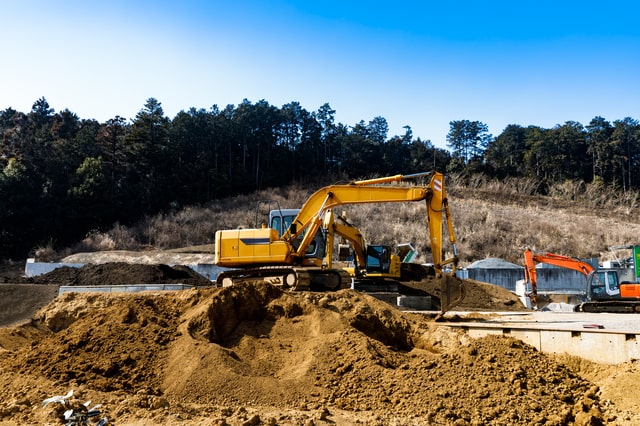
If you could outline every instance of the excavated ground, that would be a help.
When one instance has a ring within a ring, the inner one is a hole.
[[[550,357],[517,340],[501,336],[474,339],[421,315],[403,312],[368,295],[349,290],[327,293],[288,293],[269,285],[243,285],[222,289],[200,287],[176,292],[114,293],[67,293],[52,300],[50,293],[39,298],[48,302],[36,311],[35,299],[18,309],[20,295],[7,290],[17,285],[0,284],[4,307],[31,312],[25,320],[4,319],[0,331],[0,424],[63,424],[59,417],[66,408],[59,404],[41,405],[43,399],[75,390],[72,405],[88,400],[103,404],[103,413],[117,425],[333,425],[337,424],[408,425],[450,424],[455,425],[605,424],[638,425],[638,405],[633,393],[640,375],[635,363],[614,367],[594,365],[577,359]],[[75,271],[58,271],[71,275],[62,279],[53,273],[23,285],[24,291],[72,283],[83,285],[98,274],[102,285],[126,269],[119,281],[139,282],[135,270],[156,281],[175,279],[175,269],[153,265],[135,269],[116,263],[101,266],[99,274],[95,265]],[[477,310],[520,310],[511,293],[489,284],[465,281],[465,304]],[[410,283],[411,288],[436,294],[439,288],[434,278]]]

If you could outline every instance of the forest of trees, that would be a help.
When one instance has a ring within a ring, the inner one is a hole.
[[[207,203],[220,197],[297,182],[319,185],[356,178],[437,170],[467,174],[482,173],[490,177],[532,177],[540,180],[542,192],[545,182],[576,180],[610,186],[622,191],[640,187],[640,125],[631,117],[611,122],[596,116],[587,126],[572,121],[549,129],[533,126],[510,125],[497,137],[491,136],[485,123],[467,120],[452,121],[447,139],[448,150],[436,147],[428,140],[413,137],[411,128],[406,126],[404,135],[389,136],[387,121],[381,116],[350,126],[335,122],[335,112],[327,103],[311,113],[295,101],[278,108],[263,100],[256,103],[246,101],[220,109],[215,105],[209,110],[191,108],[180,112],[172,119],[166,117],[158,100],[149,98],[133,120],[117,116],[103,123],[80,118],[69,110],[57,112],[41,97],[26,114],[10,108],[0,112],[0,258],[21,258],[39,244],[51,243],[64,245],[81,239],[87,232],[136,221],[142,217],[191,205]]]

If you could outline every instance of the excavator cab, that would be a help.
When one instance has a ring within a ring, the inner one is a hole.
[[[381,245],[379,246],[367,246],[367,263],[366,267],[367,271],[374,272],[388,272],[390,265],[390,247]]]
[[[278,237],[281,237],[289,228],[293,222],[299,211],[299,209],[278,209],[276,210],[271,210],[269,213],[269,218],[270,228],[275,229],[278,233]]]
[[[599,300],[620,299],[620,284],[617,271],[613,270],[596,270],[590,277],[587,290],[592,300]]]
[[[278,237],[281,237],[291,226],[300,210],[298,209],[277,209],[269,211],[269,220],[270,228],[275,229],[278,233]],[[325,249],[326,245],[324,236],[322,234],[322,230],[319,230],[306,251],[305,257],[312,258],[322,259],[325,253]],[[304,237],[304,230],[297,239],[297,245],[301,242]]]

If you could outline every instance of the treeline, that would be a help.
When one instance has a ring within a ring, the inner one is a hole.
[[[166,117],[160,103],[154,98],[149,99],[133,120],[117,116],[103,123],[81,118],[67,109],[57,113],[44,98],[40,98],[27,114],[9,108],[0,113],[0,258],[22,258],[38,245],[52,244],[61,247],[79,240],[89,231],[110,228],[114,223],[130,224],[145,216],[165,212],[235,194],[299,182],[319,185],[352,178],[437,170],[469,174],[480,172],[495,177],[537,177],[542,181],[576,179],[626,189],[638,186],[640,177],[635,174],[640,146],[638,123],[630,119],[609,123],[598,116],[586,127],[572,122],[550,129],[512,125],[496,138],[488,134],[486,125],[476,121],[453,121],[447,139],[448,150],[435,147],[430,141],[414,138],[410,126],[405,127],[405,135],[389,137],[387,121],[381,116],[349,126],[335,122],[335,111],[326,103],[316,111],[308,112],[297,101],[278,107],[263,101],[252,103],[246,100],[238,105],[181,111],[172,119]]]
[[[316,183],[376,173],[408,173],[445,166],[451,160],[448,151],[434,148],[429,141],[414,140],[408,127],[405,135],[387,138],[388,127],[385,119],[378,117],[367,123],[363,121],[351,127],[335,122],[335,111],[327,104],[310,113],[294,101],[279,108],[264,101],[253,103],[245,100],[237,106],[181,111],[172,120],[166,117],[159,101],[151,97],[131,122],[118,116],[103,123],[80,118],[68,109],[55,113],[44,97],[35,102],[30,112],[24,113],[10,108],[0,112],[0,258],[25,256],[34,246],[49,244],[63,246],[82,238],[88,231],[110,227],[115,223],[130,224],[145,216],[256,189],[282,186],[294,181]]]

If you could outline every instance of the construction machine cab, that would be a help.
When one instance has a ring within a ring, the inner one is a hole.
[[[620,296],[620,284],[617,271],[613,270],[598,270],[592,273],[588,282],[587,294],[594,300],[599,300],[618,299]]]
[[[369,272],[381,272],[385,273],[389,272],[391,264],[391,247],[384,245],[367,245],[366,270]]]
[[[299,209],[277,209],[269,211],[269,218],[270,228],[274,229],[278,231],[278,237],[281,237],[289,228],[293,222],[299,211]]]
[[[295,229],[294,221],[300,209],[279,209],[270,210],[269,215],[269,220],[270,228],[277,230],[279,238],[292,228],[292,224]],[[319,230],[306,251],[305,257],[322,259],[325,254],[325,249],[326,245],[324,236],[321,229]],[[293,245],[300,244],[305,235],[303,230]]]

